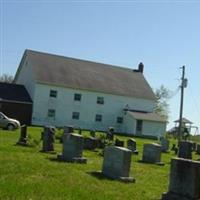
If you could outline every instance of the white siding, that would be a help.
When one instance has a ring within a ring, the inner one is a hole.
[[[57,126],[61,126],[69,124],[73,124],[74,126],[88,129],[105,130],[110,126],[115,127],[116,131],[121,132],[129,132],[129,130],[126,130],[125,119],[123,124],[117,124],[116,121],[117,116],[123,116],[124,112],[123,110],[128,103],[130,109],[147,111],[152,113],[154,106],[155,102],[150,100],[146,100],[114,95],[88,91],[82,90],[77,90],[41,84],[36,84],[34,99],[32,123],[38,125],[53,124]],[[55,119],[49,119],[47,116],[48,109],[56,109],[56,114]],[[49,93],[51,89],[57,91],[57,98],[53,98],[49,97]],[[78,120],[72,119],[72,112],[80,112],[80,119]],[[95,122],[95,114],[101,114],[103,118],[102,122]],[[82,96],[80,102],[74,100],[74,94],[79,92]],[[98,96],[100,97],[104,97],[104,105],[98,104],[96,102]]]
[[[35,86],[35,81],[33,75],[31,64],[32,63],[29,63],[25,58],[25,61],[23,62],[17,77],[16,78],[15,82],[16,84],[20,84],[24,85],[30,96],[33,101],[34,96]]]
[[[158,136],[164,136],[164,135],[166,132],[166,122],[161,122],[142,120],[142,131],[141,135]],[[136,125],[137,121],[132,115],[128,114],[125,117],[125,126],[126,126],[125,130],[126,133],[135,135],[136,133]]]
[[[165,122],[161,122],[147,121],[143,121],[143,134],[145,135],[160,136],[164,136],[164,135],[166,132],[166,124]]]
[[[127,114],[125,115],[124,116],[125,120],[124,120],[125,122],[124,127],[125,125],[124,131],[125,129],[124,133],[131,134],[135,135],[133,134],[135,134],[136,121],[131,115]]]

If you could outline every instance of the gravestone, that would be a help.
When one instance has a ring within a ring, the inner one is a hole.
[[[55,137],[54,139],[55,133],[55,127],[50,126],[46,126],[45,128],[44,126],[44,131],[42,132],[43,146],[41,151],[44,152],[49,152],[54,151],[54,145]]]
[[[192,149],[193,145],[192,142],[188,141],[180,141],[179,144],[178,156],[179,158],[192,159]]]
[[[90,136],[94,138],[95,138],[95,130],[91,130],[90,132]]]
[[[83,140],[84,140],[82,135],[76,134],[71,134],[65,133],[63,136],[63,148],[62,155],[58,155],[58,159],[64,161],[69,162],[86,163],[87,161],[87,159],[83,157],[82,158],[83,146]]]
[[[131,182],[135,180],[133,178],[129,176],[129,174],[131,163],[131,151],[126,148],[113,146],[107,146],[104,151],[104,157],[102,170],[102,174],[112,179],[116,179],[127,182]]]
[[[128,140],[127,143],[127,148],[133,152],[131,153],[138,154],[138,151],[136,147],[136,141],[132,138]]]
[[[181,158],[173,158],[171,161],[171,167],[170,174],[169,187],[168,192],[163,194],[162,196],[162,200],[199,200],[200,198],[200,162],[190,160]]]
[[[64,133],[73,133],[74,131],[74,127],[72,126],[65,126],[63,127]]]
[[[84,149],[93,150],[95,150],[98,146],[98,139],[93,137],[88,137],[84,138]]]
[[[27,126],[26,125],[22,125],[20,129],[20,137],[18,143],[17,141],[17,145],[27,146],[27,140],[28,142],[27,133]]]
[[[98,148],[102,149],[106,146],[105,141],[104,139],[98,138]]]
[[[161,150],[163,152],[168,152],[169,148],[169,140],[165,139],[167,138],[162,137],[160,138]]]
[[[114,137],[114,128],[113,127],[109,127],[106,137],[106,139],[111,140],[109,141],[113,141]]]
[[[200,155],[200,144],[197,144],[196,153]]]
[[[115,146],[124,147],[124,141],[117,139],[115,141]]]
[[[161,165],[163,165],[163,163],[161,163],[161,145],[154,143],[150,143],[152,144],[144,144],[143,149],[143,154],[142,161],[145,162],[149,163],[153,163]]]

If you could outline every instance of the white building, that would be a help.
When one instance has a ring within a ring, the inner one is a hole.
[[[51,124],[56,126],[73,125],[85,129],[92,129],[105,131],[111,126],[115,128],[115,131],[128,134],[149,135],[159,136],[164,134],[166,129],[166,120],[154,113],[153,112],[156,100],[153,92],[143,75],[143,65],[141,62],[137,70],[136,70],[87,61],[55,55],[28,50],[26,50],[21,61],[14,80],[15,83],[24,85],[32,99],[33,103],[32,125],[44,125]]]

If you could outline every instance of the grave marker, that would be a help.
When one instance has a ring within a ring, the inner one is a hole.
[[[132,138],[128,140],[127,143],[127,148],[133,152],[131,153],[138,154],[138,151],[136,147],[136,141]]]
[[[44,152],[49,152],[54,151],[54,145],[55,137],[54,139],[55,133],[55,127],[50,126],[46,126],[45,128],[44,126],[44,130],[42,135],[43,139],[42,137],[43,141],[43,146],[41,151]]]
[[[27,126],[26,125],[22,125],[20,129],[20,137],[18,143],[17,141],[17,145],[27,146],[27,140],[28,142],[27,133]]]
[[[169,190],[168,192],[163,194],[162,196],[162,200],[199,200],[200,198],[200,162],[190,160],[181,158],[173,158],[171,161],[170,179],[169,186]]]
[[[126,148],[113,146],[107,146],[104,151],[104,157],[102,170],[102,174],[110,178],[115,179],[122,180],[120,181],[131,182],[135,180],[133,178],[129,176],[129,174],[131,163],[131,151]]]
[[[167,138],[162,137],[160,138],[161,150],[163,152],[168,152],[169,148],[169,140],[165,139]]]
[[[149,163],[153,163],[161,165],[163,165],[163,163],[161,163],[161,145],[154,143],[150,143],[152,144],[144,144],[143,149],[143,154],[142,161],[145,162]]]
[[[192,149],[193,145],[191,141],[180,141],[179,144],[178,156],[179,158],[192,159]]]
[[[87,161],[87,159],[83,157],[82,158],[83,146],[83,140],[84,140],[82,135],[76,134],[71,134],[65,133],[63,136],[63,148],[62,155],[58,155],[58,159],[64,161],[69,162],[86,163]]]
[[[120,140],[116,138],[115,142],[115,146],[124,147],[124,141]]]

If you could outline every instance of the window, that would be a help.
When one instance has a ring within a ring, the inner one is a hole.
[[[57,91],[55,90],[50,90],[50,95],[48,96],[56,98],[57,96]]]
[[[119,124],[123,123],[123,117],[117,117],[117,123],[121,123]]]
[[[80,113],[78,112],[73,112],[72,115],[72,119],[79,119],[79,117]]]
[[[53,109],[49,109],[48,112],[48,117],[54,117],[55,119],[55,110]]]
[[[74,94],[74,101],[81,101],[81,94]]]
[[[95,121],[101,122],[102,120],[102,115],[98,114],[96,114]]]
[[[97,104],[104,104],[104,97],[97,97]]]

